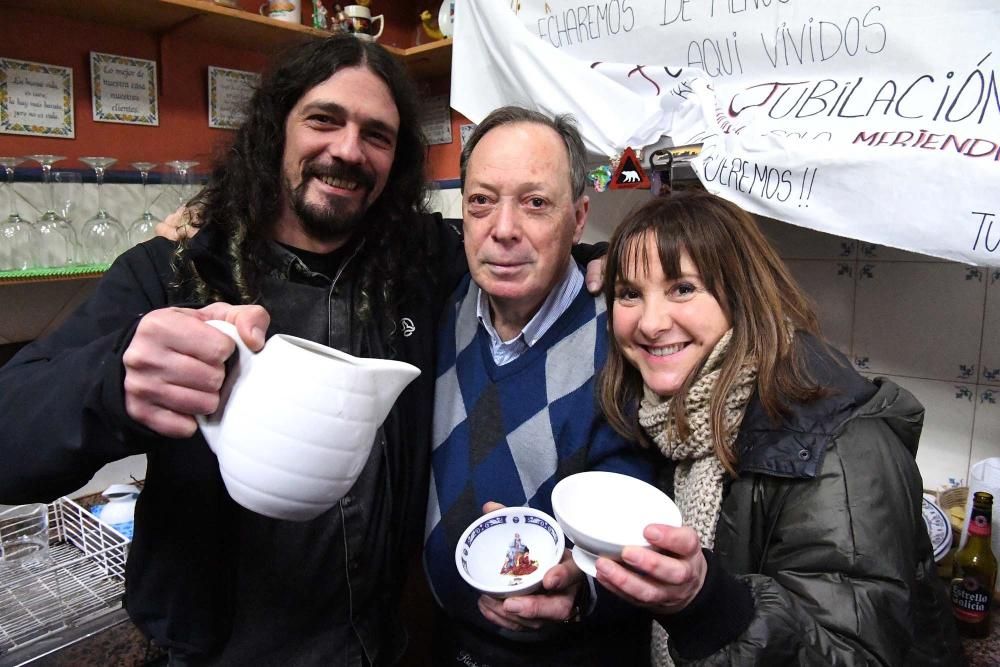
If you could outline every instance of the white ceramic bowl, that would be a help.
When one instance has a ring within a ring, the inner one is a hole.
[[[564,535],[555,519],[544,512],[528,507],[507,507],[485,514],[474,521],[463,533],[456,547],[455,558],[456,566],[463,579],[470,585],[481,592],[497,598],[528,594],[539,588],[545,573],[560,561],[564,550]],[[514,548],[515,540],[520,545]]]
[[[680,527],[682,520],[679,510],[671,499],[657,488],[641,480],[621,474],[601,471],[589,471],[569,476],[557,483],[552,492],[551,499],[556,518],[566,535],[574,543],[573,558],[584,571],[594,577],[594,562],[599,555],[620,561],[622,548],[629,545],[650,546],[643,536],[644,527],[654,523]]]

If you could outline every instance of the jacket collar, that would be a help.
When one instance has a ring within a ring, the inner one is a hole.
[[[739,458],[738,468],[741,473],[759,473],[792,478],[813,478],[819,474],[829,442],[838,435],[847,421],[858,413],[867,411],[870,416],[889,405],[883,401],[882,407],[866,405],[876,394],[878,387],[858,374],[840,353],[828,348],[811,336],[798,334],[797,343],[811,377],[820,385],[829,389],[829,394],[810,403],[793,405],[788,413],[773,423],[766,413],[756,392],[750,400],[735,443]]]
[[[239,297],[233,285],[232,266],[228,251],[228,237],[215,225],[206,225],[188,242],[187,253],[205,282],[218,291],[230,302],[235,303],[239,302]],[[331,277],[324,277],[311,271],[295,254],[273,241],[267,241],[266,251],[260,259],[260,264],[263,271],[272,276],[303,279],[307,281],[318,279],[328,282]],[[354,252],[348,253],[344,266],[357,254],[361,241],[353,242],[358,245]]]

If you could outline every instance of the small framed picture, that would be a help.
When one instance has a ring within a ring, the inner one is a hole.
[[[448,95],[437,95],[425,98],[420,121],[429,145],[444,144],[449,144],[453,141],[451,121],[451,115]]]
[[[211,128],[238,129],[244,121],[249,102],[260,83],[260,74],[252,72],[208,66],[208,123]]]
[[[72,68],[5,58],[0,58],[0,133],[42,136],[71,139],[75,137],[73,93],[73,75]]]
[[[158,122],[157,68],[155,61],[125,57],[95,52],[90,52],[92,107],[94,121],[156,126]]]

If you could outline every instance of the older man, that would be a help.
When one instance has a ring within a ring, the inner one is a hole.
[[[170,650],[171,664],[284,665],[381,665],[398,661],[406,641],[396,610],[408,543],[418,548],[427,482],[435,330],[444,299],[464,270],[457,233],[423,211],[424,149],[413,91],[403,68],[379,46],[347,36],[309,42],[290,51],[262,82],[251,103],[249,116],[200,199],[201,232],[181,248],[159,238],[127,251],[108,271],[89,300],[52,335],[25,348],[0,371],[0,461],[0,503],[47,500],[80,487],[105,463],[137,452],[148,455],[147,478],[136,508],[135,536],[128,559],[126,605],[132,618],[145,633]],[[289,333],[363,356],[402,359],[425,371],[402,395],[376,437],[369,460],[354,488],[331,510],[303,524],[270,519],[239,507],[225,492],[217,462],[197,430],[194,416],[214,412],[233,342],[204,321],[228,319],[255,350],[271,332]]]
[[[596,610],[593,587],[570,585],[575,567],[569,562],[545,576],[545,593],[500,601],[477,594],[460,579],[454,564],[455,545],[463,529],[493,503],[530,505],[551,513],[550,493],[555,483],[566,475],[589,469],[605,469],[648,478],[651,470],[643,455],[611,430],[601,416],[594,396],[594,375],[605,360],[607,319],[603,301],[586,293],[581,269],[569,252],[584,230],[589,207],[585,186],[585,153],[580,135],[568,117],[551,118],[516,106],[492,112],[473,132],[461,154],[464,244],[470,273],[453,295],[439,339],[431,486],[424,557],[429,580],[441,609],[435,645],[435,664],[494,665],[638,665],[648,662],[649,621],[608,595],[598,596]]]

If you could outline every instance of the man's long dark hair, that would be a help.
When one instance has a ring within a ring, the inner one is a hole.
[[[279,217],[283,185],[282,162],[285,145],[285,122],[300,97],[344,67],[364,66],[385,82],[395,102],[400,120],[394,161],[385,188],[366,213],[357,233],[365,239],[360,261],[363,268],[360,279],[362,302],[355,307],[365,320],[370,315],[373,298],[392,313],[406,285],[415,284],[421,262],[413,258],[426,243],[419,225],[413,224],[415,214],[425,212],[425,172],[426,144],[420,127],[417,98],[408,74],[391,54],[378,45],[345,34],[292,47],[265,76],[250,102],[246,119],[226,153],[216,164],[205,188],[192,203],[200,209],[200,226],[213,226],[227,241],[223,249],[232,268],[231,283],[222,289],[208,285],[191,264],[181,261],[181,281],[194,286],[194,294],[202,300],[235,300],[250,304],[258,298],[261,266],[259,259]]]

